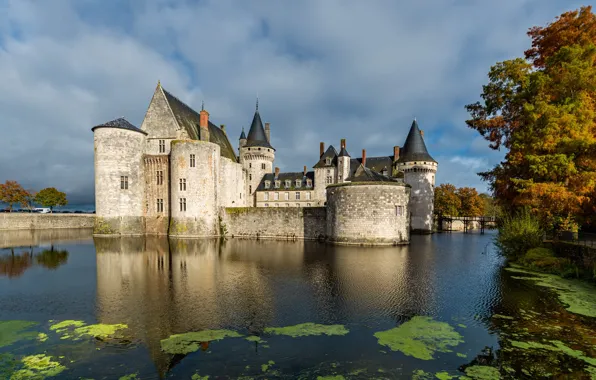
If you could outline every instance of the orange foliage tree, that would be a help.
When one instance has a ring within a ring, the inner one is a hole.
[[[476,130],[488,141],[493,149],[504,147],[507,151],[504,161],[491,170],[480,174],[491,186],[496,199],[508,210],[528,206],[540,217],[545,226],[563,229],[573,229],[583,222],[596,223],[596,16],[589,5],[578,10],[567,12],[545,27],[533,27],[528,32],[533,47],[525,52],[525,57],[497,63],[489,70],[489,84],[483,86],[482,103],[478,102],[465,106],[472,119],[465,121],[469,127]]]
[[[10,181],[8,180],[3,184],[0,183],[0,201],[9,204],[9,210],[12,211],[13,204],[20,204],[26,206],[31,198],[31,194],[26,190],[16,181]]]
[[[484,201],[479,195],[476,189],[469,187],[464,187],[457,189],[456,193],[461,202],[461,209],[460,214],[463,216],[480,216],[484,215]]]

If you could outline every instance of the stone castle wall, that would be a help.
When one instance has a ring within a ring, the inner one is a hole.
[[[410,162],[399,165],[399,169],[404,171],[404,183],[411,185],[410,213],[411,211],[411,225],[413,233],[432,233],[433,229],[434,194],[435,176],[437,169],[437,164],[430,162]]]
[[[218,206],[223,207],[245,207],[248,198],[246,193],[245,178],[245,174],[242,168],[242,165],[224,157],[221,156],[219,181],[218,184],[217,189],[219,193],[218,200]]]
[[[171,180],[171,217],[169,231],[170,236],[206,237],[218,235],[218,195],[217,186],[219,182],[221,156],[219,145],[198,140],[180,140],[172,143],[170,160]],[[180,187],[180,179],[185,179],[186,186]],[[194,166],[192,168],[190,158],[194,154]]]
[[[141,132],[112,128],[97,128],[94,133],[95,160],[94,165],[95,170],[96,220],[96,232],[100,234],[110,234],[117,231],[123,234],[142,234],[146,231],[144,227],[145,191],[145,177],[143,157],[145,149],[146,139],[145,135]],[[121,189],[121,176],[127,176],[128,189]]]
[[[304,239],[311,240],[325,238],[326,208],[322,207],[300,208],[263,208],[246,207],[242,208],[227,208],[221,210],[220,228],[227,237],[244,238]]]
[[[330,242],[341,244],[356,244],[375,245],[404,244],[409,242],[409,220],[408,216],[410,188],[399,183],[348,183],[344,185],[331,186],[327,188],[327,210],[326,233]]]
[[[0,213],[0,231],[7,230],[32,230],[55,229],[89,229],[94,227],[95,214],[64,214],[10,213]]]
[[[146,234],[157,235],[167,235],[168,231],[170,211],[170,174],[169,155],[144,155],[144,166],[146,187],[145,192],[145,230]],[[163,206],[163,210],[158,209],[158,199]],[[158,171],[161,175],[158,183]]]

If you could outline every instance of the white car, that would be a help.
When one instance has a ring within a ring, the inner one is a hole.
[[[32,210],[34,211],[32,212],[41,213],[50,213],[50,209],[48,208],[36,208]]]

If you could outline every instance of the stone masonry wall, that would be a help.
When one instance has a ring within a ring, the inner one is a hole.
[[[94,158],[95,178],[96,210],[97,215],[95,228],[98,234],[144,234],[145,184],[145,175],[143,158],[146,140],[145,135],[139,132],[113,128],[99,128],[94,131],[94,140],[95,154]],[[121,176],[127,177],[128,189],[121,189]]]
[[[399,164],[399,169],[404,171],[404,183],[411,185],[411,227],[413,233],[432,233],[433,229],[433,217],[435,176],[437,169],[437,164],[430,162],[410,162]]]
[[[408,216],[410,188],[401,184],[349,184],[327,187],[327,235],[330,242],[342,244],[363,244],[368,245],[391,244],[404,244],[409,242],[409,220]]]
[[[324,238],[325,234],[326,208],[322,207],[302,208],[260,208],[247,207],[243,208],[226,208],[221,210],[220,229],[227,237],[244,238],[305,239],[311,240]]]
[[[224,157],[220,157],[220,171],[219,180],[217,188],[219,193],[218,200],[218,206],[225,207],[245,207],[247,199],[245,181],[245,175],[241,164],[232,161]]]
[[[48,214],[8,213],[0,213],[0,230],[25,230],[48,229],[74,229],[93,228],[95,216],[94,214]]]

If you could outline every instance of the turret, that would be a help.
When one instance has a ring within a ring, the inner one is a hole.
[[[239,149],[245,146],[247,141],[245,132],[243,126],[242,131],[239,140]]]
[[[351,158],[349,154],[346,149],[346,139],[341,139],[340,144],[340,148],[341,146],[340,152],[338,156],[338,175],[337,173],[338,178],[337,183],[341,183],[346,181],[350,174],[350,162]]]
[[[264,175],[273,171],[273,163],[275,156],[275,150],[271,145],[261,119],[259,111],[258,99],[255,111],[248,135],[243,144],[242,139],[243,135],[241,135],[240,150],[240,160],[247,175],[247,185],[246,192],[249,206],[254,205],[254,194],[260,182]]]
[[[433,214],[435,177],[438,164],[430,155],[427,150],[423,137],[423,133],[419,129],[417,121],[415,119],[412,124],[403,147],[394,149],[394,156],[398,156],[396,161],[398,170],[404,172],[404,182],[411,186],[410,213],[412,233],[432,233],[433,227]]]

